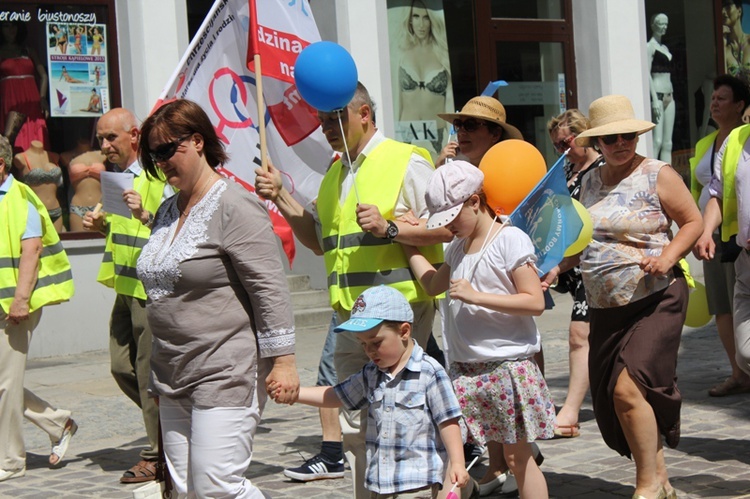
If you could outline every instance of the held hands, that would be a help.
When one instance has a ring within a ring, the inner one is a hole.
[[[372,233],[375,237],[382,238],[386,237],[386,231],[388,227],[387,221],[383,218],[377,206],[366,204],[358,204],[356,210],[357,222],[363,231]]]
[[[458,143],[454,141],[450,141],[441,151],[435,163],[437,167],[441,166],[446,163],[447,160],[455,158],[458,153],[458,149],[459,147]]]
[[[299,388],[300,384],[295,362],[295,356],[292,354],[275,357],[273,366],[265,381],[266,385],[266,392],[278,403],[292,404],[297,401],[299,394]]]
[[[449,294],[451,299],[456,299],[469,304],[473,303],[477,293],[472,287],[468,280],[464,279],[451,279],[450,281]]]
[[[642,270],[647,274],[651,274],[655,277],[660,277],[669,272],[676,263],[677,262],[663,255],[656,257],[647,257],[642,259],[639,265]]]
[[[257,194],[265,199],[275,202],[283,187],[281,172],[272,165],[270,161],[268,161],[268,171],[265,171],[260,167],[255,170],[256,177],[255,182],[255,189]]]

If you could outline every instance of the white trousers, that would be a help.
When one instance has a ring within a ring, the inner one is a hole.
[[[253,438],[260,420],[265,398],[264,375],[250,407],[205,407],[195,406],[187,399],[172,399],[162,396],[159,400],[159,410],[164,451],[175,491],[179,498],[236,498],[259,499],[266,497],[251,481],[243,476],[251,462]]]
[[[736,280],[734,290],[734,309],[733,314],[736,351],[736,360],[738,365],[741,370],[750,375],[750,253],[746,250],[742,250],[734,263],[736,275]]]

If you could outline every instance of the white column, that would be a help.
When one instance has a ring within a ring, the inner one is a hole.
[[[388,41],[388,29],[386,1],[358,1],[336,0],[336,17],[338,37],[338,43],[350,51],[357,66],[359,79],[367,88],[375,102],[377,126],[388,136],[395,137],[395,128],[392,110],[393,96],[391,86],[390,55]]]
[[[186,4],[184,0],[118,0],[116,5],[118,24],[118,45],[120,52],[120,75],[123,107],[133,110],[139,119],[145,119],[178,63],[189,42],[188,36]]]
[[[573,2],[573,13],[579,108],[586,114],[592,101],[604,95],[619,94],[627,96],[631,101],[638,119],[650,120],[649,72],[646,47],[647,39],[644,0],[625,1],[619,0],[598,0],[583,2]],[[652,139],[650,134],[645,134],[639,142],[638,152],[648,156],[652,150]]]

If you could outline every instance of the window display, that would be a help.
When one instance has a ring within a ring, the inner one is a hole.
[[[114,0],[90,0],[78,5],[60,0],[47,0],[44,4],[27,1],[3,2],[0,6],[0,131],[13,145],[15,155],[13,163],[16,178],[30,186],[46,206],[58,232],[81,231],[82,210],[97,203],[101,197],[98,174],[109,168],[94,139],[96,118],[119,104],[119,96],[109,92],[116,78],[117,56],[111,40],[116,40],[114,17],[109,14],[114,11]]]

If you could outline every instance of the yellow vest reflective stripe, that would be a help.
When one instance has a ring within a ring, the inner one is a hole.
[[[696,203],[697,204],[699,200],[702,188],[697,179],[695,171],[701,160],[710,149],[714,150],[712,148],[718,134],[718,129],[697,142],[695,148],[694,156],[689,160],[690,166],[691,181],[690,186],[691,192]]]
[[[133,217],[128,218],[110,213],[107,217],[109,224],[109,231],[106,242],[105,251],[99,271],[97,281],[109,287],[115,288],[116,293],[145,300],[146,294],[142,284],[137,276],[136,267],[138,258],[150,235],[150,229]],[[165,181],[160,178],[149,178],[144,170],[135,180],[134,188],[141,196],[144,209],[151,213],[155,213],[161,204],[165,186]]]
[[[410,302],[426,301],[432,299],[416,280],[409,266],[401,245],[363,232],[357,223],[355,209],[358,202],[353,188],[347,195],[343,205],[339,203],[343,166],[340,160],[333,164],[322,181],[317,202],[317,208],[322,227],[322,238],[331,305],[349,311],[359,294],[371,286],[383,284],[393,287],[403,293]],[[429,153],[421,148],[387,139],[368,155],[356,173],[355,179],[360,203],[377,204],[384,219],[393,220],[396,204],[411,155],[416,152],[431,162]],[[443,262],[443,252],[441,244],[419,248],[431,263],[438,265]]]
[[[722,203],[722,213],[721,236],[723,241],[728,242],[732,235],[738,234],[738,210],[735,186],[735,174],[740,156],[746,142],[750,136],[750,125],[743,125],[732,130],[727,139],[727,143],[721,167],[722,171],[723,190]]]
[[[25,185],[13,180],[8,192],[0,202],[0,226],[7,227],[0,242],[0,305],[7,314],[14,297],[18,278],[21,250],[21,239],[25,231],[29,207],[29,202],[37,209],[42,219],[42,252],[40,257],[37,281],[29,301],[30,313],[44,306],[69,300],[74,295],[74,285],[69,261],[55,229],[43,204],[32,190]]]

